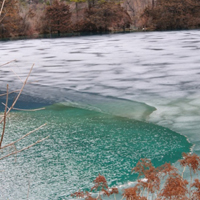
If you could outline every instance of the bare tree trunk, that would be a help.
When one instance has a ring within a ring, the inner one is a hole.
[[[78,2],[75,3],[76,7],[76,19],[78,22]]]
[[[87,0],[88,4],[88,9],[92,8],[94,5],[94,1],[92,0]]]
[[[0,13],[0,17],[1,16],[5,2],[5,0],[3,0],[1,7]]]
[[[135,9],[131,6],[130,1],[127,1],[127,4],[132,12],[132,15],[135,16]]]

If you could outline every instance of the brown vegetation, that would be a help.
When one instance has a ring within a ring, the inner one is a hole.
[[[183,178],[177,168],[176,168],[169,163],[165,163],[165,164],[159,167],[155,168],[149,159],[141,159],[137,164],[131,171],[138,174],[138,178],[142,178],[137,181],[134,187],[125,188],[122,194],[122,199],[124,198],[127,200],[188,200],[200,200],[200,181],[197,179],[189,184],[188,181]],[[110,196],[113,194],[118,194],[118,189],[116,188],[109,189],[105,177],[99,174],[99,175],[94,181],[94,185],[91,189],[99,192],[97,197],[92,197],[90,193],[86,192],[86,193],[80,191],[75,193],[70,196],[74,197],[78,197],[85,198],[85,200],[97,200],[102,199],[103,195]],[[196,174],[199,169],[200,165],[200,159],[196,154],[192,154],[194,155],[183,153],[183,159],[179,161],[181,166],[186,167],[190,170],[190,175]],[[161,180],[163,180],[165,184],[161,184]]]
[[[71,20],[70,22],[71,14],[69,5],[66,4],[57,0],[55,0],[52,4],[52,5],[47,6],[44,12],[43,23],[43,32],[46,33],[59,33],[57,34],[69,32],[71,27]]]
[[[15,0],[0,0],[0,38],[4,38],[24,36],[36,36],[39,34],[54,34],[79,32],[104,32],[114,30],[122,30],[131,25],[131,19],[128,13],[123,9],[119,3],[114,1],[110,2],[103,1],[97,0],[89,1],[81,0],[75,2],[75,8],[72,7],[73,3],[69,3],[65,1],[61,1],[57,0],[40,3],[35,1],[29,1],[29,4],[23,1],[19,2]],[[78,4],[80,4],[83,6],[79,9]]]
[[[195,0],[133,0],[125,0],[121,1],[117,0],[111,0],[107,1],[103,0],[69,0],[65,1],[57,0],[30,0],[27,2],[23,0],[18,1],[14,0],[0,0],[0,38],[5,38],[23,36],[36,36],[40,34],[55,34],[81,32],[96,32],[119,31],[125,30],[127,28],[144,28],[148,30],[175,30],[196,28],[200,28],[200,14],[199,10],[200,6],[200,2]]]
[[[199,28],[200,26],[200,11],[199,13],[200,5],[200,1],[192,0],[157,0],[155,5],[154,7],[150,6],[147,7],[144,11],[142,15],[142,26],[146,27],[151,30],[179,30],[184,29]]]
[[[129,27],[131,23],[131,19],[127,12],[118,4],[116,4],[112,2],[100,2],[98,3],[97,3],[92,7],[85,9],[83,19],[79,22],[78,31],[83,32],[105,32],[111,30],[119,30],[124,29]]]
[[[91,189],[91,191],[96,191],[98,192],[98,196],[96,197],[92,197],[90,193],[86,191],[85,194],[83,191],[79,191],[72,194],[70,195],[73,197],[79,197],[84,198],[85,196],[85,200],[99,200],[97,199],[101,200],[103,195],[107,196],[114,195],[115,198],[115,194],[118,194],[119,192],[117,188],[113,187],[114,188],[109,188],[107,184],[106,178],[103,175],[99,174],[94,181],[93,180],[94,185]]]
[[[9,37],[14,37],[18,35],[19,35],[22,23],[22,18],[20,17],[19,10],[19,5],[17,1],[15,0],[9,0],[5,1],[1,0],[0,3],[2,11],[0,14],[0,38]]]

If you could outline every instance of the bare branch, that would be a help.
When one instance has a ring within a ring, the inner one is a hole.
[[[19,93],[18,94],[18,95],[13,103],[7,112],[6,115],[8,115],[8,114],[13,108],[20,96],[27,82],[33,68],[34,64],[33,64],[30,70],[28,75],[27,76],[27,77],[22,86],[22,88],[21,88]],[[3,121],[2,119],[0,122],[0,125]]]
[[[14,72],[11,68],[11,70],[22,83],[24,83],[24,82],[16,72]],[[27,84],[31,84],[39,81],[38,80],[31,82],[27,82]]]
[[[127,1],[127,3],[133,14],[134,15],[135,15],[135,11],[133,7],[131,6],[130,1]]]
[[[20,91],[21,90],[17,90],[9,92],[9,94],[15,93]],[[37,82],[39,81],[35,81],[31,82],[27,82],[27,84],[32,84]],[[7,93],[3,93],[5,94],[0,94],[0,97],[5,96],[6,96]]]
[[[13,152],[0,158],[0,160],[1,160],[12,155],[14,155],[28,149],[41,142],[47,139],[48,138],[50,137],[48,136],[44,138],[40,140],[39,140],[36,142],[28,146],[23,148],[23,149]]]
[[[4,121],[3,126],[3,130],[1,136],[0,145],[0,149],[2,144],[2,143],[5,131],[6,123],[6,118],[7,114],[6,116],[7,111],[8,99],[8,83],[7,86],[7,90],[6,101],[4,115],[3,119]]]
[[[14,108],[13,106],[13,110],[24,111],[31,112],[32,111],[33,112],[41,110],[44,110],[45,108],[45,107],[34,109],[24,109]],[[6,105],[2,102],[2,103],[4,106]],[[8,105],[7,108],[9,109]]]
[[[12,72],[16,75],[19,80],[23,83],[23,80],[11,69]]]
[[[17,140],[6,145],[0,148],[1,149],[3,149],[9,146],[11,146],[23,139],[32,133],[35,132],[45,126],[46,126],[46,123],[37,128],[29,132]]]
[[[36,81],[28,82],[27,83],[27,84],[31,84],[39,82],[37,79]]]
[[[21,91],[19,90],[14,90],[16,91],[9,92],[9,94],[15,93]],[[7,95],[7,93],[3,93],[5,94],[1,94],[0,97]]]
[[[10,61],[4,64],[0,65],[0,67],[4,66],[12,62],[16,61],[17,60],[13,60],[11,61]],[[1,13],[0,15],[1,17]],[[4,0],[4,1],[5,1],[6,0]]]
[[[0,17],[1,16],[5,2],[5,0],[3,0],[1,7],[0,13]]]

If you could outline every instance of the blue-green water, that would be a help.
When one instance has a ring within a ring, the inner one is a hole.
[[[26,183],[25,177],[30,180],[31,186],[30,193],[31,199],[68,199],[70,194],[78,190],[89,190],[92,186],[92,182],[99,173],[103,174],[106,178],[110,187],[125,185],[129,182],[136,180],[137,175],[131,175],[131,170],[140,158],[150,158],[156,167],[157,166],[169,162],[173,163],[180,159],[182,152],[190,152],[191,144],[187,141],[185,137],[169,129],[149,123],[112,115],[87,109],[72,106],[68,103],[60,103],[48,106],[45,110],[34,112],[16,112],[11,114],[8,124],[8,134],[4,141],[11,141],[42,124],[47,123],[46,127],[36,133],[34,133],[16,147],[19,149],[26,145],[28,145],[40,138],[50,135],[50,138],[29,150],[18,155],[16,163],[10,162],[13,158],[4,161],[4,166],[1,166],[1,170],[6,170],[2,175],[7,176],[6,169],[9,165],[9,171],[15,171],[19,180],[14,181],[12,177],[6,179],[5,187],[13,182],[17,185]],[[19,192],[16,192],[17,199],[21,199]],[[146,106],[146,109],[151,109],[151,107]],[[24,191],[26,194],[27,185]],[[11,190],[8,186],[7,190]],[[26,169],[26,172],[21,172]],[[18,165],[17,169],[14,168]]]

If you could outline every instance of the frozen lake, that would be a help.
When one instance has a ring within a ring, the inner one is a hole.
[[[200,89],[200,30],[190,31],[153,32],[107,35],[49,39],[37,39],[0,42],[1,64],[15,59],[16,61],[0,68],[0,92],[5,91],[7,82],[13,90],[20,88],[21,83],[13,71],[24,79],[33,63],[36,63],[29,81],[38,81],[33,84],[27,86],[24,92],[27,96],[23,97],[17,107],[33,107],[48,106],[47,110],[38,114],[32,114],[34,119],[41,120],[39,116],[51,115],[51,111],[59,110],[64,107],[75,107],[76,112],[82,112],[79,124],[85,124],[85,115],[91,115],[86,119],[94,120],[94,116],[104,120],[102,127],[94,125],[85,128],[89,130],[97,130],[103,134],[112,127],[114,132],[118,129],[115,141],[122,135],[137,127],[140,132],[141,127],[147,130],[144,134],[152,133],[151,142],[166,146],[165,154],[155,147],[153,155],[148,154],[149,150],[138,151],[138,155],[142,156],[149,155],[158,165],[165,161],[176,162],[180,157],[180,151],[187,150],[194,144],[192,151],[200,156]],[[77,186],[67,185],[63,186],[64,181],[59,184],[61,197],[50,189],[44,192],[43,199],[60,199],[70,194],[63,188],[73,193]],[[124,175],[113,181],[113,175],[107,172],[105,167],[104,171],[107,175],[111,185],[117,185],[126,184],[130,177]],[[62,118],[59,130],[64,133],[63,126],[67,126],[66,120],[67,112],[60,117],[54,113],[49,121],[53,122],[53,118],[58,121]],[[18,112],[19,118],[24,126],[31,121],[24,113]],[[32,187],[32,199],[38,198],[39,189]],[[76,119],[77,115],[73,110],[70,123],[73,124]],[[88,184],[94,177],[95,171],[90,171],[91,177],[84,184]],[[136,131],[134,136],[137,141],[143,140]],[[4,191],[5,196],[12,193],[7,187]],[[128,164],[130,152],[124,155]],[[111,116],[124,118],[120,122]],[[33,127],[38,124],[38,120],[30,125]],[[129,159],[135,160],[131,165],[136,163],[137,157]],[[17,127],[17,122],[13,121],[13,126]],[[11,165],[5,160],[5,166]],[[46,181],[42,187],[48,187]],[[171,156],[164,156],[167,151]],[[128,150],[131,144],[126,143]],[[42,180],[40,176],[35,182]],[[105,126],[107,120],[111,123]],[[151,132],[154,128],[159,131]],[[55,138],[51,138],[52,145]],[[77,187],[84,188],[82,184]],[[140,125],[134,120],[139,120]],[[74,137],[67,140],[73,141]],[[52,128],[51,124],[47,132]],[[52,191],[52,195],[46,195]],[[162,155],[166,158],[161,160]],[[188,143],[183,135],[187,137]],[[92,120],[92,124],[97,123]],[[22,157],[27,155],[22,153]],[[79,175],[71,172],[75,176]],[[71,126],[72,130],[76,127]],[[10,168],[15,169],[14,165]]]

